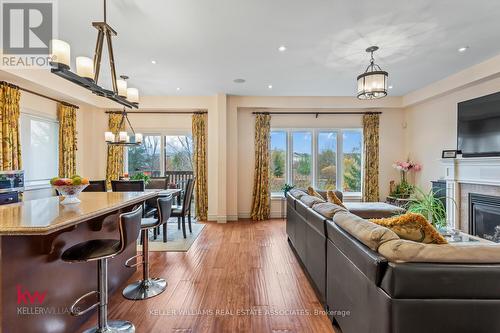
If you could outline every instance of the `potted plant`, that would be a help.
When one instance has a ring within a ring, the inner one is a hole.
[[[284,193],[285,198],[287,193],[287,192],[294,188],[295,187],[294,185],[285,183],[282,187],[281,189]]]
[[[414,190],[414,186],[408,182],[408,173],[412,171],[417,172],[421,170],[422,166],[418,163],[408,160],[406,161],[397,161],[393,164],[393,168],[394,168],[400,171],[401,179],[400,183],[398,184],[393,192],[391,192],[391,196],[398,198],[409,198],[413,194]]]
[[[407,209],[408,212],[418,213],[421,214],[428,219],[429,222],[437,229],[442,229],[446,227],[446,209],[442,201],[443,197],[437,197],[431,190],[427,193],[417,187],[414,187],[415,193],[414,197],[410,202]]]
[[[145,185],[148,185],[150,181],[150,176],[147,175],[141,172],[136,174],[129,178],[132,180],[143,180]]]

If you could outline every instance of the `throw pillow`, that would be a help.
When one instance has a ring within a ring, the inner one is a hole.
[[[371,219],[371,221],[377,224],[388,228],[395,232],[400,238],[413,241],[430,244],[447,244],[446,239],[427,221],[423,215],[414,213],[408,213],[394,217],[379,219]]]
[[[343,204],[342,202],[337,196],[334,191],[328,190],[327,193],[327,198],[328,202],[332,203],[347,209]]]
[[[318,198],[323,200],[324,201],[325,199],[321,194],[316,191],[313,187],[309,186],[307,189],[307,193],[312,196],[318,197]]]

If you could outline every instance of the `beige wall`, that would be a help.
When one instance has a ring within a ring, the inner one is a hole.
[[[440,162],[442,150],[447,149],[456,149],[457,131],[457,103],[463,101],[500,91],[500,78],[493,78],[488,80],[479,82],[462,88],[430,99],[423,102],[406,108],[405,111],[405,121],[407,125],[405,132],[406,152],[412,159],[423,164],[423,170],[415,176],[416,184],[425,189],[430,189],[430,181],[439,179],[444,176]]]

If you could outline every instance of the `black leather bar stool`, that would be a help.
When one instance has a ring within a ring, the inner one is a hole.
[[[80,316],[98,307],[98,323],[96,327],[87,330],[83,333],[135,333],[135,326],[129,321],[118,320],[108,321],[107,315],[108,297],[108,259],[112,258],[122,253],[129,244],[136,242],[141,229],[141,225],[142,207],[139,207],[128,213],[121,214],[119,218],[119,225],[120,239],[98,239],[86,241],[75,245],[64,251],[61,258],[65,261],[73,263],[97,261],[98,291],[92,291],[80,297],[71,305],[70,312],[72,316]],[[98,302],[84,310],[80,311],[76,310],[77,304],[84,299],[95,294],[98,294]]]
[[[154,229],[168,222],[171,214],[172,202],[173,201],[172,196],[162,197],[157,199],[158,215],[158,219],[152,218],[143,218],[141,222],[142,238],[142,243],[143,249],[142,253],[129,259],[125,262],[125,266],[130,267],[135,267],[142,264],[143,268],[143,279],[127,286],[123,291],[123,296],[128,299],[133,300],[144,300],[161,294],[167,288],[167,283],[165,279],[159,278],[151,278],[149,274],[149,242],[148,233],[150,229]],[[142,262],[137,262],[133,264],[129,264],[129,262],[142,256]]]

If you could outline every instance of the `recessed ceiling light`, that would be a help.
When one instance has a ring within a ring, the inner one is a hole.
[[[156,64],[157,63],[156,60],[151,60],[152,65],[153,64]]]
[[[180,91],[181,89],[182,88],[178,87],[177,86],[176,91]]]
[[[278,50],[281,52],[283,52],[287,50],[287,47],[283,45],[279,46]]]
[[[274,87],[272,85],[268,85],[268,89],[272,89]]]
[[[469,48],[469,46],[463,46],[465,47],[460,47],[458,50],[458,52],[462,53],[466,52]]]
[[[238,79],[234,79],[233,82],[236,83],[245,83],[246,81],[247,80],[240,78],[236,78]]]
[[[391,85],[390,84],[388,88],[390,89],[393,89],[393,86]]]

